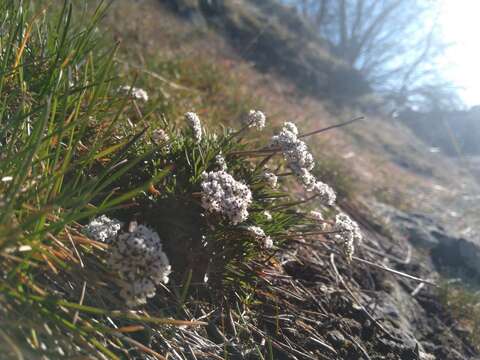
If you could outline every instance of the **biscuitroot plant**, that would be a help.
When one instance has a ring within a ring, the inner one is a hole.
[[[330,215],[335,212],[335,191],[312,174],[316,162],[295,123],[287,122],[268,139],[265,135],[267,120],[263,112],[253,109],[245,117],[245,122],[237,129],[221,128],[211,131],[194,112],[186,112],[183,119],[164,119],[160,127],[150,126],[141,138],[128,150],[132,160],[145,153],[151,154],[112,185],[112,189],[125,190],[150,181],[149,189],[136,195],[128,206],[111,212],[108,217],[94,218],[85,230],[93,239],[109,243],[109,266],[118,277],[120,293],[129,305],[145,304],[148,298],[155,296],[155,288],[168,282],[170,277],[181,283],[188,279],[189,285],[201,285],[215,291],[224,291],[253,279],[258,266],[278,251],[287,240],[324,235],[336,242],[348,260],[352,259],[355,243],[362,241],[359,226],[345,214],[339,213],[331,219],[324,219],[321,211],[325,208]],[[140,224],[148,229],[148,236],[139,235],[136,229],[125,230],[128,224]],[[267,140],[258,148],[258,135]],[[169,172],[158,181],[152,180],[165,171]],[[122,229],[120,222],[126,224]]]

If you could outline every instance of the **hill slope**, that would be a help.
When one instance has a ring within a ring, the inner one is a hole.
[[[107,19],[116,37],[123,40],[125,53],[121,55],[127,72],[140,67],[149,69],[153,84],[160,85],[170,97],[177,85],[200,93],[185,95],[199,105],[218,101],[218,121],[222,121],[223,106],[241,103],[246,106],[253,101],[261,105],[271,121],[277,124],[294,119],[310,131],[358,116],[369,105],[361,98],[370,91],[358,74],[331,56],[325,44],[308,30],[289,10],[276,6],[273,1],[145,1],[134,2],[118,1]],[[351,265],[339,264],[332,249],[320,240],[311,244],[295,244],[265,271],[265,281],[258,290],[263,303],[250,316],[256,320],[244,325],[250,328],[254,342],[269,337],[280,358],[373,358],[387,355],[396,359],[451,359],[474,358],[476,353],[464,329],[443,306],[434,287],[417,287],[421,280],[392,275],[389,271],[358,260]],[[326,133],[309,142],[325,160],[326,176],[340,182],[347,178],[354,184],[341,204],[364,228],[368,236],[358,253],[360,258],[426,279],[438,278],[438,247],[417,245],[422,238],[417,231],[441,235],[430,237],[438,243],[449,237],[449,244],[461,244],[458,234],[465,226],[457,218],[466,219],[464,194],[474,193],[479,188],[470,175],[453,161],[431,152],[407,127],[379,113],[369,113],[366,121]],[[208,358],[206,348],[227,344],[238,358],[257,357],[247,351],[233,324],[219,330],[217,321],[213,319],[208,333],[195,340],[187,331],[179,335],[177,347],[188,344]],[[209,64],[215,69],[209,76],[218,72],[232,74],[222,100],[209,86],[211,80],[192,81],[193,76],[206,76],[195,63]],[[191,71],[172,72],[166,65],[179,60],[186,62]],[[405,234],[401,216],[411,225],[412,231]],[[415,220],[419,213],[429,213],[426,222]],[[130,21],[125,24],[115,21],[127,14]],[[271,320],[279,307],[284,312],[275,314],[276,324]],[[230,94],[231,86],[237,87],[235,94]],[[222,354],[218,348],[211,353]],[[394,222],[386,225],[387,218]]]

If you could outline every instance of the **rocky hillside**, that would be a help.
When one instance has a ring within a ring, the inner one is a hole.
[[[415,134],[431,146],[437,148],[447,155],[459,157],[463,156],[480,155],[480,144],[478,140],[480,136],[480,105],[467,110],[449,111],[434,111],[426,113],[418,112],[411,110],[403,112],[399,115],[400,120],[415,131]]]
[[[167,0],[163,2],[185,19],[198,25],[204,24],[214,29],[227,38],[230,45],[245,59],[252,62],[263,71],[272,71],[297,84],[299,91],[306,91],[311,94],[337,100],[351,101],[360,96],[370,92],[369,86],[359,73],[349,67],[343,62],[331,54],[328,44],[314,33],[300,17],[292,15],[292,9],[278,5],[276,0],[218,1]]]
[[[211,320],[207,332],[191,333],[186,330],[176,335],[175,346],[184,350],[177,358],[222,358],[222,349],[227,347],[234,358],[262,358],[248,344],[268,338],[277,359],[480,359],[474,336],[475,324],[456,318],[440,295],[439,284],[453,273],[475,283],[479,275],[480,246],[471,197],[478,189],[475,179],[458,163],[430,150],[406,125],[371,110],[366,121],[326,133],[310,143],[325,158],[334,158],[338,170],[336,180],[341,181],[348,176],[354,183],[353,195],[346,196],[339,206],[361,224],[366,239],[351,264],[344,262],[324,238],[306,241],[299,239],[272,261],[270,267],[264,270],[257,291],[260,299],[242,319],[238,311],[229,319],[219,317]],[[126,41],[135,37],[135,51],[148,58],[151,53],[162,52],[173,58],[206,59],[227,72],[240,74],[242,89],[261,102],[271,121],[277,124],[293,119],[311,129],[334,124],[363,114],[366,109],[376,109],[368,85],[356,72],[331,55],[327,45],[313,33],[290,9],[279,6],[272,0],[205,1],[201,0],[146,0],[135,2],[119,1],[113,6],[111,24],[127,11],[132,24],[112,24],[115,36]],[[191,86],[188,79],[179,76],[171,78],[176,86]],[[152,72],[163,77],[162,68],[152,64]],[[248,341],[241,337],[246,328],[251,335]],[[211,88],[203,87],[199,92],[208,93]],[[209,304],[212,312],[216,304]]]

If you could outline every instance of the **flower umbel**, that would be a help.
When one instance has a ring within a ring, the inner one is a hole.
[[[145,102],[147,102],[149,98],[147,93],[144,89],[132,87],[128,85],[126,85],[121,87],[120,86],[120,90],[127,93],[130,93],[132,98],[137,100],[141,100]]]
[[[310,215],[314,220],[319,221],[324,221],[324,220],[323,216],[321,212],[312,210],[311,212],[310,210]]]
[[[167,283],[171,272],[171,267],[168,259],[162,248],[162,243],[158,234],[146,226],[142,225],[137,225],[129,232],[120,234],[110,248],[111,252],[108,261],[111,268],[118,273],[120,278],[123,281],[122,286],[121,295],[126,301],[128,306],[134,306],[146,303],[146,299],[154,296],[156,292],[156,286],[162,283]]]
[[[162,129],[154,129],[151,136],[154,143],[158,145],[167,143],[171,140],[170,139],[167,133]]]
[[[296,125],[292,122],[285,122],[284,124],[284,128],[292,133],[297,136],[298,134],[298,130]]]
[[[310,152],[305,142],[298,138],[298,129],[294,123],[286,122],[279,134],[272,137],[272,146],[280,148],[289,167],[298,178],[303,185],[306,191],[313,192],[319,197],[322,202],[328,205],[333,205],[336,199],[336,195],[333,189],[325,183],[318,181],[311,172],[315,164],[313,156]]]
[[[278,178],[274,173],[270,172],[265,172],[263,175],[263,177],[268,184],[271,188],[276,188],[278,183]]]
[[[216,165],[220,168],[220,170],[226,171],[227,169],[227,165],[224,157],[220,154],[219,154],[215,156],[215,161]]]
[[[252,195],[250,190],[247,185],[235,180],[232,176],[223,170],[217,171],[205,172],[201,175],[203,180],[201,184],[202,192],[202,197],[201,199],[202,207],[208,211],[220,213],[229,220],[231,224],[235,225],[245,221],[248,217],[248,207],[252,201]]]
[[[251,110],[249,111],[248,120],[248,127],[252,128],[253,127],[257,129],[258,130],[262,130],[265,126],[266,122],[266,118],[265,114],[261,111],[257,110]]]
[[[263,214],[267,221],[271,221],[273,219],[272,215],[270,211],[265,210],[263,213]]]
[[[336,214],[335,223],[332,231],[338,232],[334,235],[334,239],[342,243],[343,249],[347,260],[351,261],[354,251],[355,244],[361,242],[363,238],[359,227],[357,223],[351,219],[348,215],[344,213]]]
[[[123,224],[118,220],[108,218],[105,214],[100,216],[90,221],[88,225],[84,227],[83,232],[88,236],[94,240],[107,243],[108,244],[112,243],[117,235],[117,234],[121,229]]]
[[[296,126],[292,123],[285,123],[279,134],[272,137],[272,145],[280,148],[288,165],[295,173],[299,173],[301,169],[312,170],[314,166],[314,160],[313,155],[309,152],[306,144],[297,137],[298,133]]]
[[[314,185],[312,191],[316,193],[318,196],[321,202],[330,206],[334,204],[336,200],[336,194],[334,190],[327,184],[317,180]]]
[[[261,241],[261,244],[263,248],[269,249],[273,247],[273,242],[269,235],[268,237],[262,228],[255,226],[247,226],[247,230],[253,234],[255,238],[256,239]]]
[[[189,124],[193,132],[193,136],[195,143],[199,144],[202,138],[202,128],[200,120],[197,114],[193,112],[188,112],[184,114],[185,118]]]

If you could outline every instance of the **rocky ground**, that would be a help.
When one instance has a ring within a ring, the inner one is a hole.
[[[208,319],[208,327],[199,329],[180,329],[167,338],[151,337],[151,345],[169,352],[173,350],[180,352],[178,359],[222,359],[226,349],[233,359],[262,359],[255,345],[268,343],[271,359],[396,359],[407,360],[480,359],[470,333],[471,329],[454,317],[441,299],[439,284],[440,273],[447,267],[460,268],[456,262],[461,256],[462,266],[472,274],[476,272],[474,260],[470,259],[467,242],[450,234],[426,215],[406,213],[387,205],[365,200],[361,202],[343,203],[342,208],[354,217],[361,226],[364,234],[364,241],[358,245],[352,262],[347,262],[331,239],[324,237],[294,240],[265,265],[257,266],[259,276],[255,284],[255,300],[241,305],[220,301],[220,306],[212,301],[204,302],[200,295],[195,306],[191,307],[192,315],[198,319]]]
[[[400,359],[405,360],[460,359],[480,359],[480,355],[468,339],[468,330],[452,317],[439,299],[438,290],[432,283],[438,278],[435,263],[438,256],[426,257],[426,248],[433,250],[441,243],[440,236],[447,236],[443,230],[421,216],[407,215],[379,204],[372,204],[371,210],[360,204],[344,206],[364,228],[365,240],[357,249],[357,253],[352,262],[347,263],[328,238],[307,239],[293,243],[259,272],[260,279],[256,286],[256,302],[240,315],[237,309],[226,310],[231,315],[226,318],[219,313],[216,321],[212,321],[206,330],[193,336],[186,329],[170,341],[170,345],[191,349],[197,359],[217,359],[226,345],[235,359],[259,359],[258,354],[248,341],[242,339],[242,332],[247,331],[258,343],[270,338],[273,359]],[[374,208],[385,215],[390,214],[392,227],[373,221],[370,212]]]

